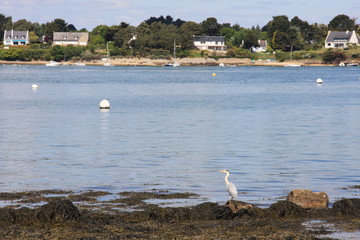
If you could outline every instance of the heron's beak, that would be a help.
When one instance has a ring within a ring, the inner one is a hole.
[[[220,170],[219,172],[226,172],[224,170]]]

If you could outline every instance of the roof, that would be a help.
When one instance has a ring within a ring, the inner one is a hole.
[[[4,37],[7,39],[20,39],[25,38],[23,39],[27,38],[28,32],[29,31],[21,31],[9,30],[5,30]]]
[[[333,42],[340,41],[344,42],[345,41],[349,41],[352,36],[355,32],[354,31],[338,32],[334,32],[330,31],[326,39],[326,42]],[[357,39],[359,39],[359,36],[356,34]]]
[[[53,37],[53,41],[76,41],[87,42],[89,38],[89,33],[87,32],[54,32]]]
[[[219,41],[224,41],[225,39],[225,37],[223,36],[193,36],[194,41],[208,42]]]

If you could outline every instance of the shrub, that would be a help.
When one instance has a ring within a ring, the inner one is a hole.
[[[347,58],[343,51],[333,50],[331,49],[327,51],[323,54],[323,59],[324,63],[337,64],[338,64],[342,61],[346,60]]]

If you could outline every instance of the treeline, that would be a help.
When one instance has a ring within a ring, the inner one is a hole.
[[[193,35],[224,36],[228,47],[227,56],[232,57],[250,57],[252,48],[257,47],[259,39],[268,40],[269,52],[277,51],[284,52],[303,50],[316,50],[324,47],[324,41],[329,30],[333,31],[360,30],[355,18],[351,18],[343,14],[336,16],[327,24],[321,24],[317,23],[311,24],[297,17],[290,19],[286,15],[276,16],[263,27],[257,26],[250,28],[242,28],[239,24],[219,23],[216,18],[210,17],[200,23],[178,19],[174,19],[170,16],[150,17],[136,27],[124,22],[114,26],[99,25],[90,31],[90,41],[87,47],[78,47],[72,46],[62,47],[56,46],[51,48],[51,43],[46,44],[42,43],[43,36],[51,37],[54,31],[59,32],[89,31],[83,28],[79,29],[62,19],[57,19],[43,24],[30,22],[24,19],[13,22],[11,17],[0,14],[0,35],[3,36],[4,30],[29,30],[31,44],[28,48],[14,49],[10,51],[0,51],[0,59],[38,60],[61,60],[80,59],[85,60],[102,58],[107,42],[112,56],[142,56],[158,58],[170,57],[173,51],[174,39],[176,39],[177,57],[184,57],[189,56],[194,48],[193,41]]]

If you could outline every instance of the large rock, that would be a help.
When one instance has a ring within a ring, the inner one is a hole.
[[[73,205],[72,201],[66,200],[54,200],[40,207],[36,212],[36,216],[38,220],[48,223],[49,222],[63,222],[75,220],[79,218],[80,217],[80,213],[77,207]]]
[[[322,208],[326,208],[328,207],[329,199],[328,195],[326,193],[322,192],[315,193],[310,190],[300,189],[296,189],[291,191],[287,197],[287,200],[296,204],[304,208],[314,208],[318,209]]]

